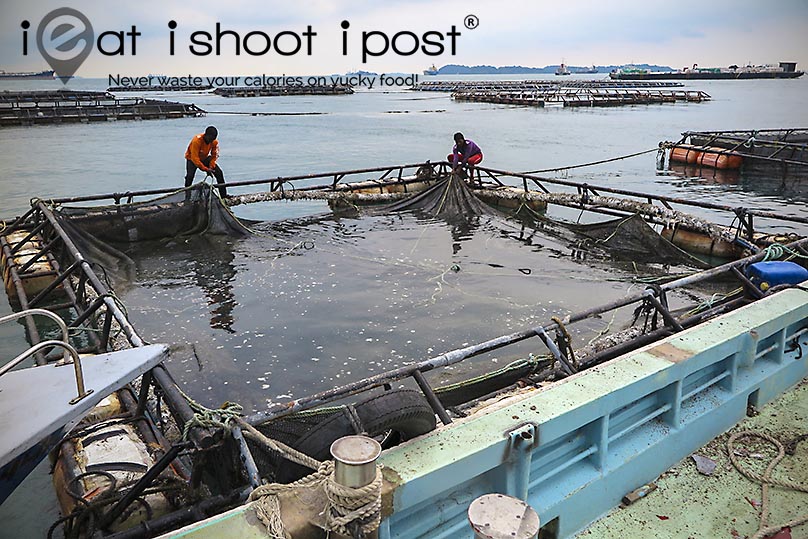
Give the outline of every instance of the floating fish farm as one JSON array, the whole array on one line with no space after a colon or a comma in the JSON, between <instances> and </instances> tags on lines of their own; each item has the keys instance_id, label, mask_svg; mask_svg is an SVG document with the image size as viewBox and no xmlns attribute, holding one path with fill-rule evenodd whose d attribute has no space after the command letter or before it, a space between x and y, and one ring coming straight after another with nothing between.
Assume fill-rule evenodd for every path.
<instances>
[{"instance_id":1,"label":"floating fish farm","mask_svg":"<svg viewBox=\"0 0 808 539\"><path fill-rule=\"evenodd\" d=\"M419 510L406 492L426 493L418 477L405 478L410 468L392 459L386 473L367 480L375 486L350 501L328 499L323 489L333 489L328 451L336 439L361 433L380 441L378 448L412 450L422 443L459 433L480 418L481 399L543 398L543 384L573 377L561 390L587 383L582 371L665 338L677 338L713 318L757 303L779 301L769 296L788 286L775 271L754 264L784 256L808 258L805 237L763 234L753 226L761 221L807 225L808 219L763 211L740 212L728 206L479 167L467 184L444 161L234 182L227 187L256 187L255 192L220 198L206 182L179 191L167 189L32 201L29 212L4 222L0 237L5 288L34 345L37 363L47 369L61 359L47 353L52 332L35 324L30 309L47 308L62 313L75 353L103 354L113 350L133 356L164 345L147 345L115 294L116 271L134 263L129 256L138 245L196 237L257 238L261 235L229 210L237 205L275 200L325 199L335 214L352 219L390 218L398 230L404 217L444 223L463 235L485 220L511 223L516 232L506 238L528 249L538 231L560 235L589 257L599 252L627 260L687 267L691 272L640 283L648 286L613 301L523 327L491 327L494 337L423 357L298 398L265 404L249 413L231 401L211 410L188 396L164 364L149 368L136 383L121 390L69 433L57 433L53 474L64 516L59 522L68 537L148 538L235 508L220 518L232 520L249 511L251 531L239 536L285 530L295 537L322 537L328 533L361 536L382 526L383 537L433 537L433 527L464 525L465 503L452 503L448 518L419 529L424 518L405 522L406 515ZM493 488L484 479L503 471L502 483L512 495L544 480L578 480L573 465L594 454L620 457L612 476L622 477L622 444L649 425L680 413L662 395L684 401L725 386L733 391L742 385L726 382L759 356L764 364L779 369L786 359L765 361L806 332L773 328L771 323L742 336L757 347L738 355L739 365L728 361L740 346L734 341L711 356L662 343L657 348L685 381L655 375L662 388L638 382L636 373L626 381L651 393L615 391L596 410L612 415L610 430L594 430L590 419L562 420L568 431L545 430L521 417L556 409L536 407L506 414L513 425L484 440L511 440L504 467L501 446L480 462L492 471L477 478L473 491ZM329 245L310 246L292 231L282 251L260 264L266 269L286 257L314 267ZM443 378L462 363L508 347L511 362L469 377ZM631 326L609 334L601 330L586 344L576 327L621 311ZM607 219L594 223L556 221L545 214L549 205L595 213ZM702 208L734 220L730 227L709 222L674 207ZM564 530L574 529L605 510L600 505L563 519ZM789 279L808 274L800 264L782 262L775 266ZM565 497L545 494L543 514L552 516ZM430 478L430 497L452 487ZM523 451L536 452L534 466L519 460ZM438 279L439 288L453 270L449 267ZM464 463L448 458L443 470ZM708 262L718 254L725 258L721 265ZM91 395L80 385L79 398Z\"/></svg>"},{"instance_id":2,"label":"floating fish farm","mask_svg":"<svg viewBox=\"0 0 808 539\"><path fill-rule=\"evenodd\" d=\"M346 85L284 85L280 86L240 87L219 87L215 89L213 93L225 97L268 97L298 95L348 95L354 93L353 87Z\"/></svg>"},{"instance_id":3,"label":"floating fish farm","mask_svg":"<svg viewBox=\"0 0 808 539\"><path fill-rule=\"evenodd\" d=\"M65 123L82 123L124 120L142 120L179 118L204 116L207 112L193 104L133 97L129 98L119 98L108 92L79 92L63 91L39 91L5 92L0 93L0 126L12 126L39 125Z\"/></svg>"},{"instance_id":4,"label":"floating fish farm","mask_svg":"<svg viewBox=\"0 0 808 539\"><path fill-rule=\"evenodd\" d=\"M466 90L452 92L452 98L458 101L480 102L501 104L544 107L599 107L686 102L701 102L711 99L710 95L703 91L691 90L661 90L618 88L575 88L559 87L559 88L536 91Z\"/></svg>"},{"instance_id":5,"label":"floating fish farm","mask_svg":"<svg viewBox=\"0 0 808 539\"><path fill-rule=\"evenodd\" d=\"M621 81L617 82L608 80L540 80L506 81L442 81L423 81L409 88L414 91L428 91L451 92L470 90L490 90L494 91L545 90L557 88L653 88L682 87L683 83L677 82L643 81Z\"/></svg>"},{"instance_id":6,"label":"floating fish farm","mask_svg":"<svg viewBox=\"0 0 808 539\"><path fill-rule=\"evenodd\" d=\"M802 128L791 129L779 129L719 131L690 131L682 133L682 138L671 146L669 157L671 163L675 163L692 169L685 172L702 175L701 169L730 171L784 178L803 178L808 176L808 129Z\"/></svg>"}]
</instances>

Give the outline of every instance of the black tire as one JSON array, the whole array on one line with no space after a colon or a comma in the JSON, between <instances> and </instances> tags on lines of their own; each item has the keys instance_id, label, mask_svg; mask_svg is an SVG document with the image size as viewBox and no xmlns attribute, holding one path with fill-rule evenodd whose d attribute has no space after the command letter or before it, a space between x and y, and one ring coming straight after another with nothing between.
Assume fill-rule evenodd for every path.
<instances>
[{"instance_id":1,"label":"black tire","mask_svg":"<svg viewBox=\"0 0 808 539\"><path fill-rule=\"evenodd\" d=\"M362 429L371 437L384 436L389 440L404 441L434 430L436 423L435 414L425 397L418 391L407 389L398 389L376 395L354 404ZM329 460L331 443L344 436L357 434L347 413L338 413L329 417L309 430L306 434L293 443L292 447L320 461ZM278 480L284 483L296 480L311 472L306 468L287 461L278 472ZM393 436L385 436L390 430Z\"/></svg>"}]
</instances>

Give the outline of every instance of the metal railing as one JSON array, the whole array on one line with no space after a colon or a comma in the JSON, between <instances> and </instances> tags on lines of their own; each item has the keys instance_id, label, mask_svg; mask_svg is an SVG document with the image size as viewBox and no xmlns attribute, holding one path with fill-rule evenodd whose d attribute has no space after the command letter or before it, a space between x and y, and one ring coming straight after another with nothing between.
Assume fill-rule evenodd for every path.
<instances>
[{"instance_id":1,"label":"metal railing","mask_svg":"<svg viewBox=\"0 0 808 539\"><path fill-rule=\"evenodd\" d=\"M42 309L29 309L24 311L5 316L0 318L0 324L35 315L45 316L55 321L58 325L62 334L62 340L50 340L39 342L1 367L0 368L0 376L5 374L28 358L41 350L59 347L64 349L63 362L69 364L71 357L73 362L78 396L68 402L73 406L94 391L85 389L84 378L79 353L68 341L69 337L68 328L62 319L52 312Z\"/></svg>"}]
</instances>

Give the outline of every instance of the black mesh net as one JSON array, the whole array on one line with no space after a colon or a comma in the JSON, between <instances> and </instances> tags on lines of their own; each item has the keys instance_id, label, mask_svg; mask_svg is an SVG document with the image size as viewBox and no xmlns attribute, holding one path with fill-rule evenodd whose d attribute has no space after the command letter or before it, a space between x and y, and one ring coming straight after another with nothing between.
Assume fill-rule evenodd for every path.
<instances>
[{"instance_id":1,"label":"black mesh net","mask_svg":"<svg viewBox=\"0 0 808 539\"><path fill-rule=\"evenodd\" d=\"M62 207L55 212L68 233L87 259L100 265L118 281L131 280L134 264L123 251L133 242L168 239L192 235L214 235L245 236L251 234L250 224L235 217L210 185L200 184L163 197L143 202L97 207ZM703 267L708 265L666 241L638 215L587 225L563 223L533 213L519 217L545 223L554 228L564 230L564 238L586 238L587 242L619 257L640 262L672 263ZM407 211L448 222L461 231L473 228L487 217L495 219L508 219L505 214L480 201L465 181L452 176L400 202L377 207L373 212L384 213ZM439 388L437 393L444 406L456 406L513 384L547 362L549 358L533 358L519 361L495 372ZM343 409L328 408L294 415L259 426L260 430L269 437L290 445L309 434ZM289 465L277 455L250 440L250 447L263 473L271 476L273 471Z\"/></svg>"},{"instance_id":2,"label":"black mesh net","mask_svg":"<svg viewBox=\"0 0 808 539\"><path fill-rule=\"evenodd\" d=\"M429 188L404 200L385 206L383 210L387 212L408 211L413 211L449 221L483 215L500 215L497 211L479 200L466 183L455 175L450 175L450 177L433 185Z\"/></svg>"},{"instance_id":3,"label":"black mesh net","mask_svg":"<svg viewBox=\"0 0 808 539\"><path fill-rule=\"evenodd\" d=\"M216 190L207 184L201 183L166 196L142 202L130 203L107 206L83 207L62 206L54 212L61 225L88 261L103 268L103 272L120 284L133 279L134 263L124 252L126 243L164 239L201 234L243 236L251 234L247 224L234 216L220 199Z\"/></svg>"},{"instance_id":4,"label":"black mesh net","mask_svg":"<svg viewBox=\"0 0 808 539\"><path fill-rule=\"evenodd\" d=\"M168 238L202 233L236 235L249 235L249 229L231 213L209 185L203 183L159 198L141 202L108 206L88 207L61 207L56 213L95 238L106 242L123 243Z\"/></svg>"},{"instance_id":5,"label":"black mesh net","mask_svg":"<svg viewBox=\"0 0 808 539\"><path fill-rule=\"evenodd\" d=\"M615 219L599 223L587 224L572 224L566 225L574 232L590 240L595 244L617 257L644 263L682 264L698 268L706 268L711 267L707 263L682 250L661 236L637 213L629 217Z\"/></svg>"}]
</instances>

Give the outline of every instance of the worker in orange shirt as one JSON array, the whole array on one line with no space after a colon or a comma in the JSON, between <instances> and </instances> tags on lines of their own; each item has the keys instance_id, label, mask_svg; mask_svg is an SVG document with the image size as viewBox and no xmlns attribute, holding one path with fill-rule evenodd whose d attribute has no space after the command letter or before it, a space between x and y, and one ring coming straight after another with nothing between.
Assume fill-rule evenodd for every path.
<instances>
[{"instance_id":1,"label":"worker in orange shirt","mask_svg":"<svg viewBox=\"0 0 808 539\"><path fill-rule=\"evenodd\" d=\"M213 175L216 179L221 197L226 197L226 192L225 181L223 172L216 162L219 156L219 148L217 139L218 131L214 126L208 126L204 132L193 137L189 144L185 154L186 162L186 167L185 186L189 187L193 182L197 169Z\"/></svg>"}]
</instances>

